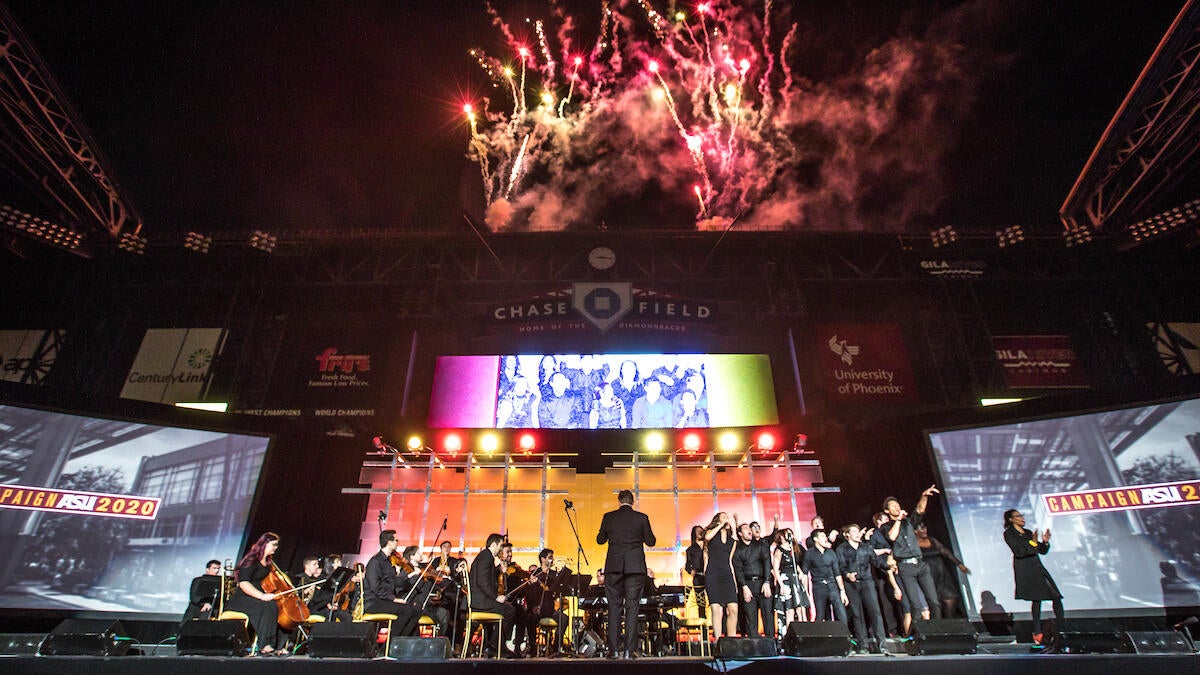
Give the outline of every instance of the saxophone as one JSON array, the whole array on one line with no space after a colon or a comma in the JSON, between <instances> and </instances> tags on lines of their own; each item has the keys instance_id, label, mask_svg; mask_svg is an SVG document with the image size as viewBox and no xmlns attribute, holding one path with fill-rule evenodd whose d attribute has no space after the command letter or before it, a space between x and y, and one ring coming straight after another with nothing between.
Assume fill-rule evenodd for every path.
<instances>
[{"instance_id":1,"label":"saxophone","mask_svg":"<svg viewBox=\"0 0 1200 675\"><path fill-rule=\"evenodd\" d=\"M365 589L363 583L358 583L357 597L354 609L352 613L352 621L356 622L361 621L364 614L365 596ZM361 563L355 563L356 574L363 574Z\"/></svg>"}]
</instances>

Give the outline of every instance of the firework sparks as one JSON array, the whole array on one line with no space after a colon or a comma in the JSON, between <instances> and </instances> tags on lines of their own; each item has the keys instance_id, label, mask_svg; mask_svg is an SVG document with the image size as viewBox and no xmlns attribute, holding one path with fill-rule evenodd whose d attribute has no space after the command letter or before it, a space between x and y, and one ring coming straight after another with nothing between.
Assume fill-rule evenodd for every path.
<instances>
[{"instance_id":1,"label":"firework sparks","mask_svg":"<svg viewBox=\"0 0 1200 675\"><path fill-rule=\"evenodd\" d=\"M896 128L902 92L918 89L929 70L943 78L954 78L953 50L897 39L872 52L859 78L839 90L833 85L814 85L791 71L799 41L797 27L776 17L772 0L755 13L738 0L714 0L662 14L647 0L613 3L601 1L598 35L586 51L579 51L575 19L550 0L551 21L525 19L532 32L527 45L489 3L486 10L504 37L513 62L508 65L476 48L468 52L503 98L507 94L507 111L464 107L470 130L468 157L480 166L491 229L583 226L609 203L656 185L665 194L693 193L697 201L696 228L719 228L735 219L765 229L810 227L809 218L834 214L842 228L871 228L845 207L868 190L866 175L883 174L894 164L906 175L919 176L938 158L900 157L905 152L919 153L930 144L907 138L885 158L869 154ZM921 188L913 187L904 198L916 205ZM904 205L902 219L927 207ZM778 41L771 27L787 26ZM538 104L529 109L526 94Z\"/></svg>"}]
</instances>

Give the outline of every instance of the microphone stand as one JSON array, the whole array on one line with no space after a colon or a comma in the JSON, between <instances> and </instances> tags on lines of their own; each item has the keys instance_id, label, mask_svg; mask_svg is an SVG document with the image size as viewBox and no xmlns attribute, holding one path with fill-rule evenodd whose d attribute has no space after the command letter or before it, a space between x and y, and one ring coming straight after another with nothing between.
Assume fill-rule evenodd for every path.
<instances>
[{"instance_id":1,"label":"microphone stand","mask_svg":"<svg viewBox=\"0 0 1200 675\"><path fill-rule=\"evenodd\" d=\"M564 511L577 544L576 573L576 601L578 607L578 602L584 595L582 571L583 565L586 564L590 569L590 561L587 560L575 522L570 515L574 509L573 505L569 500L564 500ZM573 649L577 652L579 641L581 636L580 632L573 630ZM574 622L575 617L570 617L570 622Z\"/></svg>"}]
</instances>

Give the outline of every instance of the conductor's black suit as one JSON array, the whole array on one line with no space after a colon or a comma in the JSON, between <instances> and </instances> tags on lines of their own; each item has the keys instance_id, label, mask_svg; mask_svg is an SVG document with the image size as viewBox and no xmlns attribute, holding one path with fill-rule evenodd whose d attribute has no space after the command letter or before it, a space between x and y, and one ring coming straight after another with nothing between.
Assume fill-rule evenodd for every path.
<instances>
[{"instance_id":1,"label":"conductor's black suit","mask_svg":"<svg viewBox=\"0 0 1200 675\"><path fill-rule=\"evenodd\" d=\"M633 652L636 644L636 625L639 602L647 575L647 569L643 545L654 546L656 539L646 514L636 511L628 504L622 504L619 509L605 513L596 539L598 544L609 544L604 569L606 593L609 610L609 645L613 654ZM620 644L621 613L624 608L625 644Z\"/></svg>"}]
</instances>

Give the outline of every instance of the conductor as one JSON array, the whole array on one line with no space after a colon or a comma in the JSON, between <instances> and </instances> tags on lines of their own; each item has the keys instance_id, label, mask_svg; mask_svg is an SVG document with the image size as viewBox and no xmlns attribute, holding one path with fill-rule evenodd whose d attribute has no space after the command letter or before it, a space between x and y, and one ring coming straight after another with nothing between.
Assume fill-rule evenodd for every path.
<instances>
[{"instance_id":1,"label":"conductor","mask_svg":"<svg viewBox=\"0 0 1200 675\"><path fill-rule=\"evenodd\" d=\"M604 515L596 540L598 544L609 544L605 565L605 587L608 604L609 651L608 658L635 658L636 628L639 602L647 577L647 569L643 545L655 546L656 540L647 515L633 509L633 492L622 489L618 494L619 508ZM621 643L621 612L624 611L624 644Z\"/></svg>"}]
</instances>

